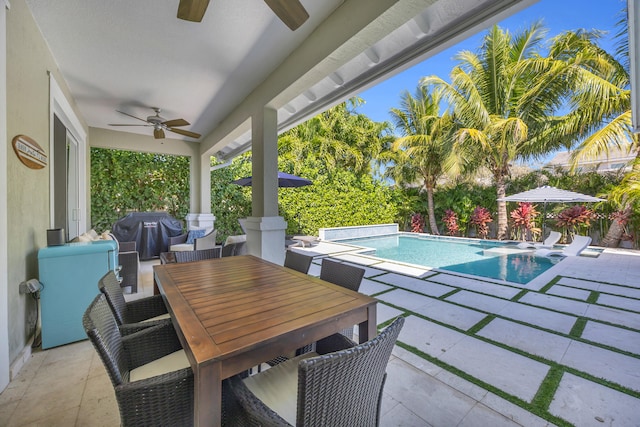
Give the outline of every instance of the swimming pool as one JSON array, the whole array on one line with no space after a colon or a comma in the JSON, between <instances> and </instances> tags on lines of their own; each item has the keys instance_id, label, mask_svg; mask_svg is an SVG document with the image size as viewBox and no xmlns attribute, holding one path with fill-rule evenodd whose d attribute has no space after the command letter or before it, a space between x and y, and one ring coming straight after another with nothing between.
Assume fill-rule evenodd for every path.
<instances>
[{"instance_id":1,"label":"swimming pool","mask_svg":"<svg viewBox=\"0 0 640 427\"><path fill-rule=\"evenodd\" d=\"M376 257L467 274L508 281L523 284L527 283L556 264L560 260L534 256L532 251L521 251L513 244L471 239L461 239L433 236L400 234L386 236L339 240L341 242L373 249Z\"/></svg>"}]
</instances>

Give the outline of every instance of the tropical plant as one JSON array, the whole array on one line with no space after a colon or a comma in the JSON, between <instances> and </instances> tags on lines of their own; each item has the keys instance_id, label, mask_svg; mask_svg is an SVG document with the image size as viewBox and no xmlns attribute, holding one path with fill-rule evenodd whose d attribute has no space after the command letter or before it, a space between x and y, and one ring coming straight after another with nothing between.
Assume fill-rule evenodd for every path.
<instances>
[{"instance_id":1,"label":"tropical plant","mask_svg":"<svg viewBox=\"0 0 640 427\"><path fill-rule=\"evenodd\" d=\"M566 230L569 235L573 236L577 234L586 234L586 231L590 225L591 220L595 218L594 212L582 205L576 205L566 209L559 213L556 219L556 226Z\"/></svg>"},{"instance_id":2,"label":"tropical plant","mask_svg":"<svg viewBox=\"0 0 640 427\"><path fill-rule=\"evenodd\" d=\"M130 212L139 211L163 211L180 220L184 219L189 211L189 157L98 148L91 148L91 227L100 230L110 229L113 223Z\"/></svg>"},{"instance_id":3,"label":"tropical plant","mask_svg":"<svg viewBox=\"0 0 640 427\"><path fill-rule=\"evenodd\" d=\"M510 212L510 216L513 222L513 227L515 234L514 238L524 240L531 238L536 238L538 233L540 233L540 228L537 228L535 224L535 220L540 213L538 212L533 204L528 202L518 202L518 207Z\"/></svg>"},{"instance_id":4,"label":"tropical plant","mask_svg":"<svg viewBox=\"0 0 640 427\"><path fill-rule=\"evenodd\" d=\"M290 169L292 173L299 174L304 167L311 167L319 171L323 174L330 174L339 169L346 169L359 176L367 175L372 173L372 168L381 151L387 149L393 139L389 132L389 124L384 122L374 122L364 115L357 112L357 107L363 103L362 99L356 97L337 105L282 134L278 139L280 165L286 165L285 169Z\"/></svg>"},{"instance_id":5,"label":"tropical plant","mask_svg":"<svg viewBox=\"0 0 640 427\"><path fill-rule=\"evenodd\" d=\"M447 209L443 218L443 221L447 229L447 234L451 236L456 236L459 232L458 217L456 213L451 209Z\"/></svg>"},{"instance_id":6,"label":"tropical plant","mask_svg":"<svg viewBox=\"0 0 640 427\"><path fill-rule=\"evenodd\" d=\"M419 213L414 213L411 217L411 232L418 233L422 233L424 229L425 222L423 216Z\"/></svg>"},{"instance_id":7,"label":"tropical plant","mask_svg":"<svg viewBox=\"0 0 640 427\"><path fill-rule=\"evenodd\" d=\"M427 209L431 234L439 234L434 208L433 194L438 182L445 172L444 164L450 148L448 135L452 128L452 122L449 116L440 114L441 99L437 94L429 93L425 86L418 86L414 97L408 91L401 95L400 108L392 108L391 112L396 129L401 135L393 144L392 149L397 155L394 162L386 170L386 176L391 176L398 185L411 185L419 179L427 193Z\"/></svg>"},{"instance_id":8,"label":"tropical plant","mask_svg":"<svg viewBox=\"0 0 640 427\"><path fill-rule=\"evenodd\" d=\"M560 128L567 118L553 116L562 106L572 87L572 79L576 77L573 69L565 66L562 56L545 61L539 51L546 32L538 22L515 36L495 26L486 34L479 54L466 51L457 54L460 64L451 71L451 84L436 76L425 77L421 81L423 85L433 86L449 104L458 127L454 135L454 148L449 163L453 169L465 173L485 166L492 173L498 200L505 197L506 180L510 173L511 164L515 161L539 157L561 146L568 146L571 135L558 140L549 128ZM506 236L507 222L506 201L497 201L497 236L500 240Z\"/></svg>"},{"instance_id":9,"label":"tropical plant","mask_svg":"<svg viewBox=\"0 0 640 427\"><path fill-rule=\"evenodd\" d=\"M489 228L488 224L493 221L489 210L483 207L477 206L474 210L472 216L471 214L470 223L476 227L476 235L482 239L486 239L489 233Z\"/></svg>"}]
</instances>

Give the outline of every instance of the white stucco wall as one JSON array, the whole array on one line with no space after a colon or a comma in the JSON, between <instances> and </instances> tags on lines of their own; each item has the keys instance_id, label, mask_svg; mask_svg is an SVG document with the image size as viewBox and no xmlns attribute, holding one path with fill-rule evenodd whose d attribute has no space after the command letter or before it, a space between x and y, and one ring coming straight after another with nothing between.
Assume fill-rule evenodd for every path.
<instances>
[{"instance_id":1,"label":"white stucco wall","mask_svg":"<svg viewBox=\"0 0 640 427\"><path fill-rule=\"evenodd\" d=\"M7 289L9 350L10 364L19 364L19 360L33 333L36 314L34 301L31 297L19 294L18 286L21 281L38 276L37 253L40 248L46 245L46 229L50 228L50 192L49 166L39 170L30 169L21 163L13 151L10 142L16 135L23 134L33 138L49 156L50 151L49 90L49 72L51 72L71 105L75 108L67 87L47 46L38 29L24 0L11 0L11 7L7 12L7 141L6 157L7 163L7 239L9 250L7 256ZM86 124L82 123L86 132Z\"/></svg>"}]
</instances>

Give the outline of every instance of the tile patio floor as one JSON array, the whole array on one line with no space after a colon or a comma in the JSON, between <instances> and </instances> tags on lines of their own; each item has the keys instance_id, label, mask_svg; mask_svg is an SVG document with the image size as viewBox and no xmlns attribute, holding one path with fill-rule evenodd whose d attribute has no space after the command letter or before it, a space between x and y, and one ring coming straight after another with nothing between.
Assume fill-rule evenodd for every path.
<instances>
[{"instance_id":1,"label":"tile patio floor","mask_svg":"<svg viewBox=\"0 0 640 427\"><path fill-rule=\"evenodd\" d=\"M321 259L326 256L365 266L366 272L360 291L378 298L378 322L383 323L402 313L407 319L389 363L382 410L381 426L547 426L564 422L577 426L640 426L640 252L607 250L598 257L567 258L527 285L480 279L378 260L354 253L352 249L334 243L322 243L311 248L298 249L316 257L310 271L314 276L319 274ZM119 424L118 412L110 382L94 350L86 340L46 351L36 351L17 376L0 396L0 426L113 426ZM151 262L143 262L141 270L142 291L127 298L146 296L152 293ZM539 394L540 389L548 391L547 395Z\"/></svg>"}]
</instances>

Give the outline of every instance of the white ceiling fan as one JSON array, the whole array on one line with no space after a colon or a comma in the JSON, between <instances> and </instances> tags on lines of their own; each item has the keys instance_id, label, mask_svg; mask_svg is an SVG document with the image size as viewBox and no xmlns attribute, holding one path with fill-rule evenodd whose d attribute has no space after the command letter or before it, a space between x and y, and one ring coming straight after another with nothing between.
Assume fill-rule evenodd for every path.
<instances>
[{"instance_id":1,"label":"white ceiling fan","mask_svg":"<svg viewBox=\"0 0 640 427\"><path fill-rule=\"evenodd\" d=\"M191 124L182 118L179 119L167 120L159 115L161 110L155 107L151 107L155 111L155 115L151 115L144 119L137 117L125 112L117 110L115 111L146 123L144 124L109 124L109 126L142 126L153 127L154 139L161 139L165 138L165 130L196 139L200 139L201 135L197 133L181 129L175 129L178 127L187 126Z\"/></svg>"},{"instance_id":2,"label":"white ceiling fan","mask_svg":"<svg viewBox=\"0 0 640 427\"><path fill-rule=\"evenodd\" d=\"M309 17L308 13L302 5L299 0L264 0L265 2L280 19L284 23L293 31L302 25ZM177 16L178 18L194 22L201 22L210 0L180 0Z\"/></svg>"}]
</instances>

